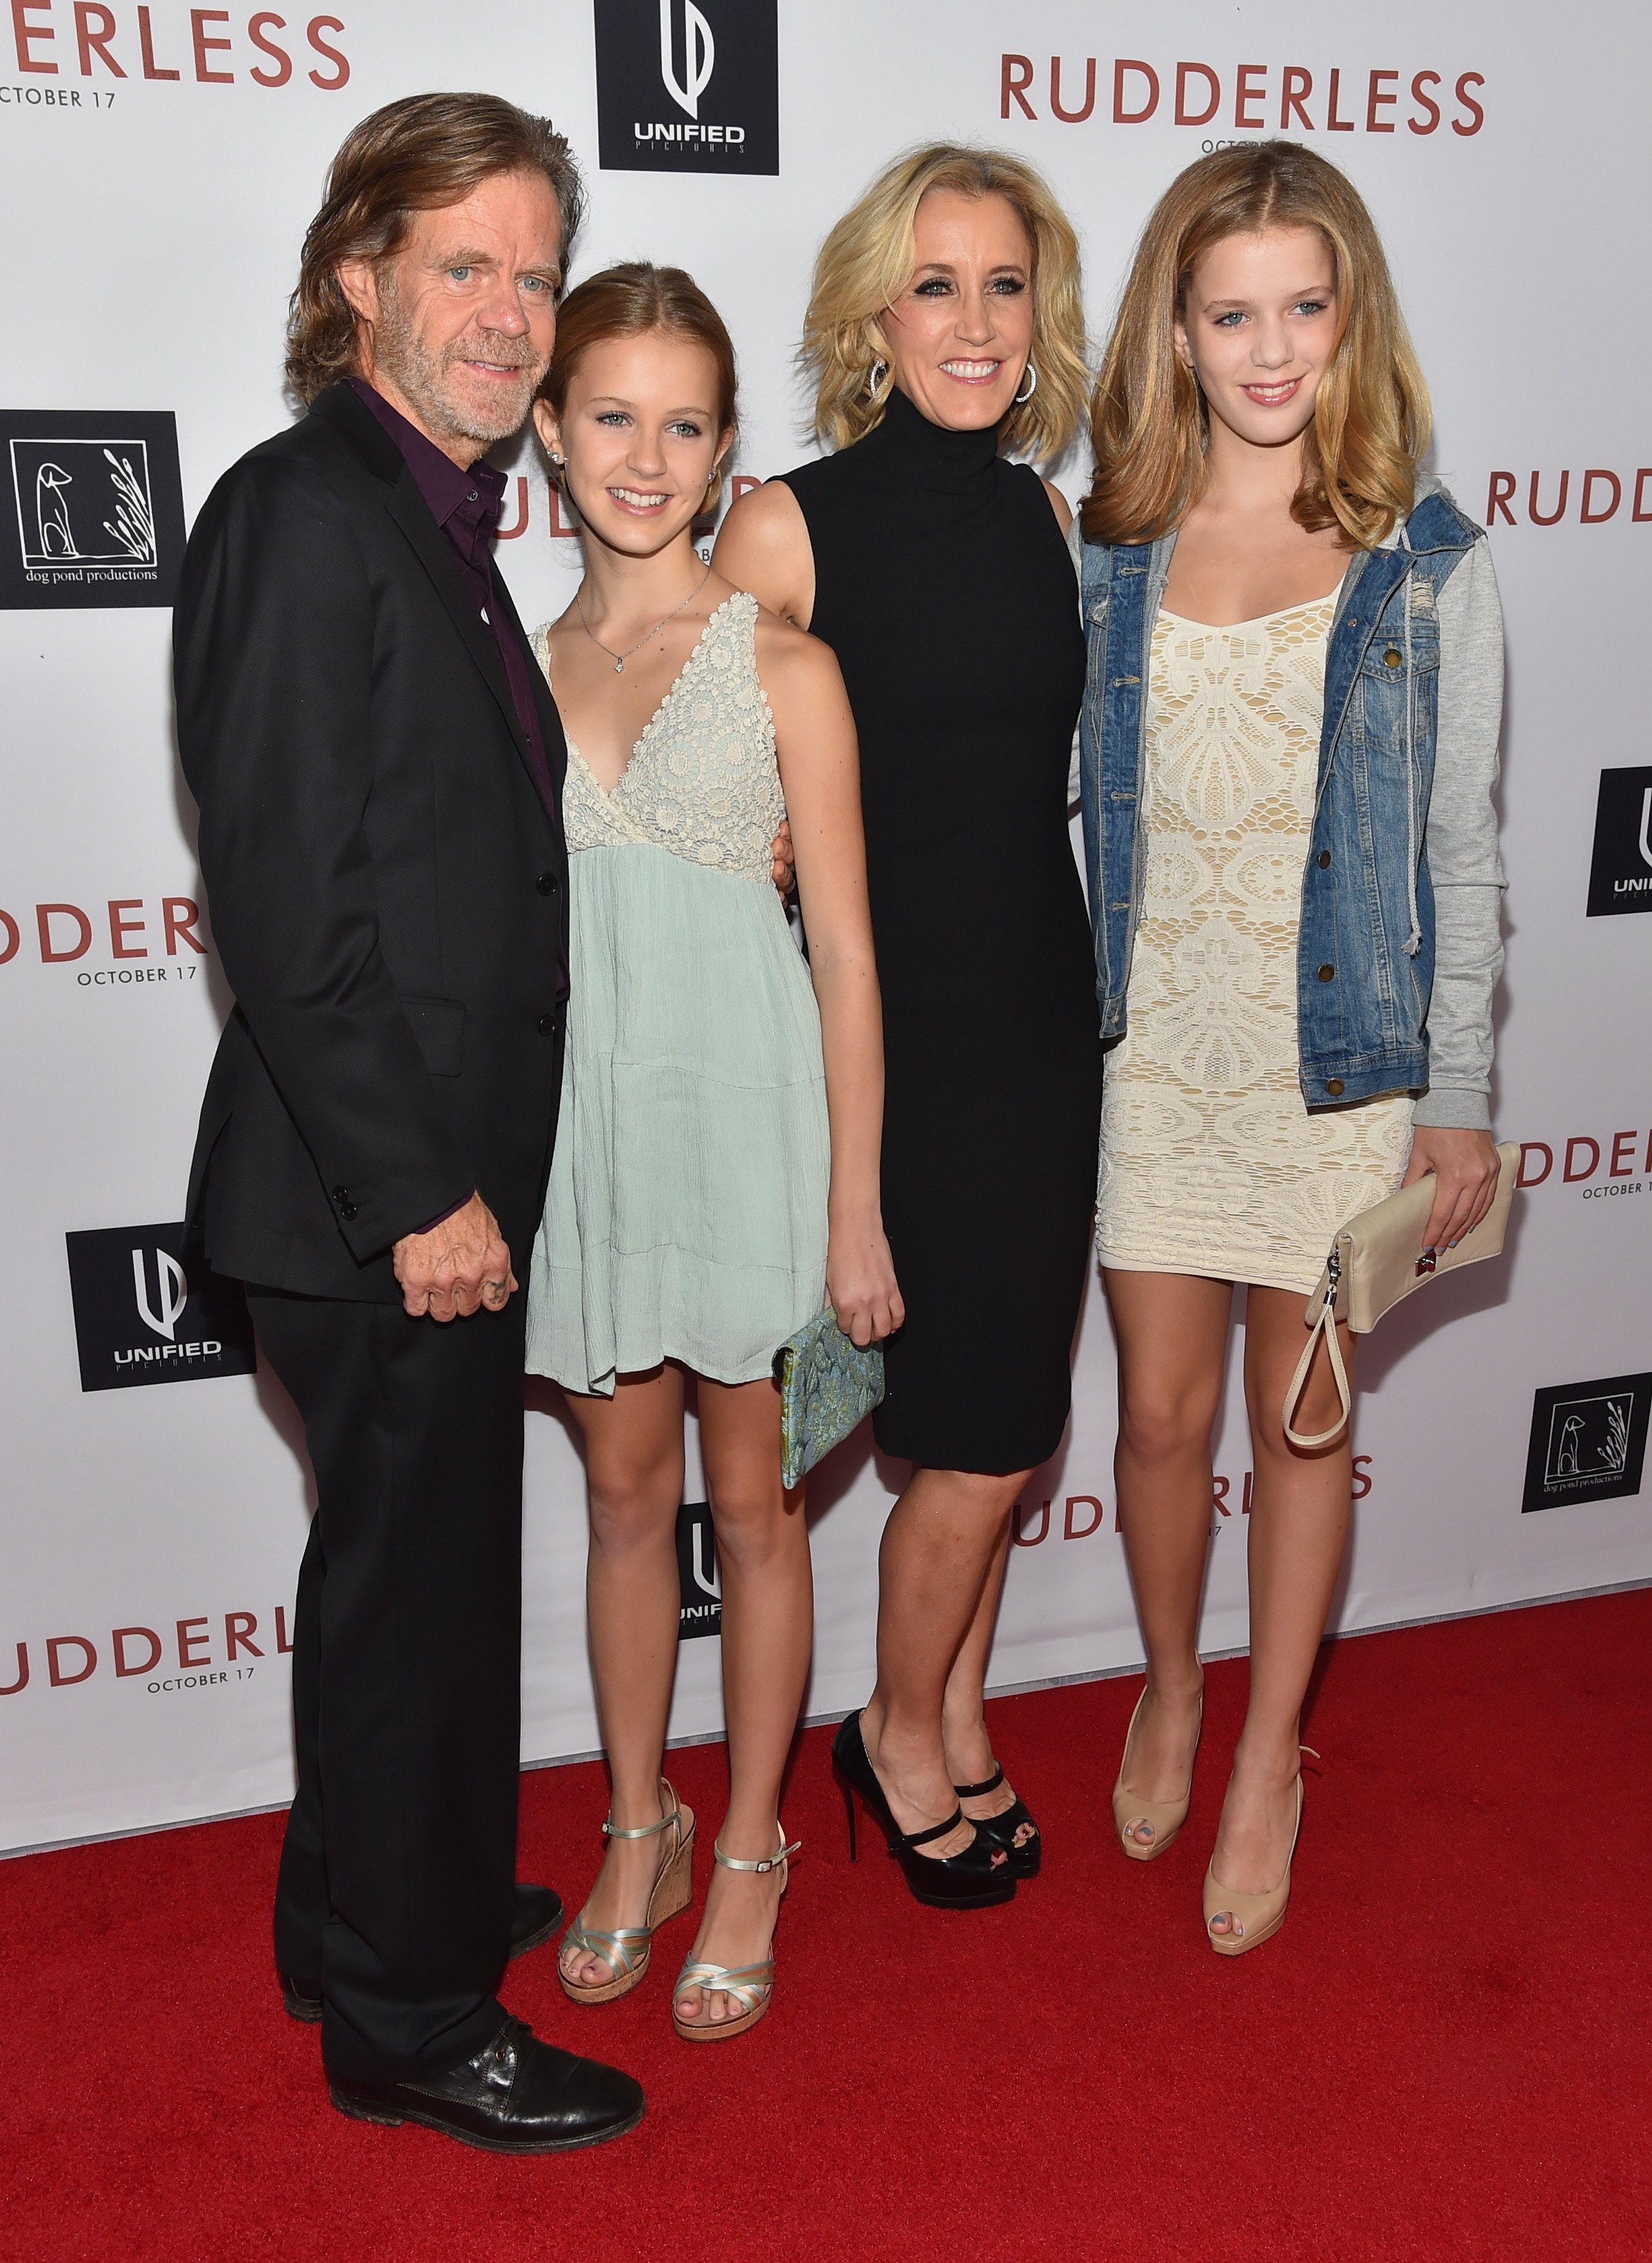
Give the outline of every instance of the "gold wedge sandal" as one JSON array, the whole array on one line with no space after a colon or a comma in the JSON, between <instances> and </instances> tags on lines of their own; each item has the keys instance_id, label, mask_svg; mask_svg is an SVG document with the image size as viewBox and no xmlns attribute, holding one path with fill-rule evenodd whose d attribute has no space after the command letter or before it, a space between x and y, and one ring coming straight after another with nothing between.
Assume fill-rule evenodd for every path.
<instances>
[{"instance_id":1,"label":"gold wedge sandal","mask_svg":"<svg viewBox=\"0 0 1652 2263\"><path fill-rule=\"evenodd\" d=\"M1115 1833L1124 1855L1136 1862L1150 1862L1165 1851L1178 1835L1189 1811L1193 1766L1190 1762L1187 1791L1177 1801L1150 1801L1128 1792L1124 1782L1131 1737L1147 1693L1145 1686L1131 1715L1112 1801ZM1145 1823L1154 1833L1151 1842L1143 1846L1131 1836L1132 1827ZM1203 1688L1199 1698L1201 1735Z\"/></svg>"},{"instance_id":2,"label":"gold wedge sandal","mask_svg":"<svg viewBox=\"0 0 1652 2263\"><path fill-rule=\"evenodd\" d=\"M563 1938L609 1966L612 1978L589 1986L570 1979L559 1956L558 1976L565 1994L574 2002L595 2006L614 2001L638 1985L649 1968L653 1930L688 1907L692 1898L692 1859L696 1826L691 1811L685 1826L682 1809L673 1787L662 1776L660 1791L670 1808L656 1824L621 1829L606 1818L601 1826L605 1838L638 1840L674 1830L675 1838L656 1876L643 1926L607 1930L586 1926L583 1911Z\"/></svg>"},{"instance_id":3,"label":"gold wedge sandal","mask_svg":"<svg viewBox=\"0 0 1652 2263\"><path fill-rule=\"evenodd\" d=\"M1203 1883L1203 1906L1207 1940L1215 1952L1229 1957L1242 1955L1272 1937L1282 1927L1290 1895L1292 1862L1302 1819L1303 1796L1300 1768L1295 1782L1296 1810L1290 1848L1281 1880L1275 1888L1261 1894L1241 1893L1223 1886L1215 1876L1213 1856ZM1230 1916L1236 1930L1227 1935L1216 1936L1209 1931L1215 1917L1225 1913ZM1320 1754L1303 1746L1301 1750L1317 1759Z\"/></svg>"},{"instance_id":4,"label":"gold wedge sandal","mask_svg":"<svg viewBox=\"0 0 1652 2263\"><path fill-rule=\"evenodd\" d=\"M729 1968L687 1958L673 1990L672 2018L675 2029L682 2039L690 2042L725 2040L751 2030L765 2014L771 2000L776 1969L773 1955L763 1962L739 1968ZM703 1996L710 1991L722 1991L743 2007L736 2017L714 2023L708 2018L687 2022L678 2016L675 2001L685 1987L699 1987ZM783 1898L789 1883L789 1857L800 1850L801 1842L785 1842L783 1826L779 1848L771 1857L754 1861L728 1857L714 1841L715 1863L739 1871L765 1874L779 1867L787 1873L780 1884Z\"/></svg>"}]
</instances>

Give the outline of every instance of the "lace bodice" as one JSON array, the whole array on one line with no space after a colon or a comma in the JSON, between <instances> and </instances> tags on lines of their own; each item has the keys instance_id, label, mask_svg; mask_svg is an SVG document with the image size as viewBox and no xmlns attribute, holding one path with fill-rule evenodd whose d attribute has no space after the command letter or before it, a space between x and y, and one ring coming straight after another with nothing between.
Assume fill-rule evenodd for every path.
<instances>
[{"instance_id":1,"label":"lace bodice","mask_svg":"<svg viewBox=\"0 0 1652 2263\"><path fill-rule=\"evenodd\" d=\"M690 863L770 884L772 842L786 811L776 761L774 724L755 668L754 637L758 604L751 595L737 591L714 610L690 655L643 732L611 792L601 786L571 738L562 814L570 853L598 847L647 844L663 848ZM530 640L539 664L551 680L547 627L541 626Z\"/></svg>"},{"instance_id":2,"label":"lace bodice","mask_svg":"<svg viewBox=\"0 0 1652 2263\"><path fill-rule=\"evenodd\" d=\"M1311 1289L1337 1228L1398 1182L1409 1148L1411 1103L1402 1095L1309 1113L1301 1096L1297 1055L1296 951L1302 882L1317 788L1326 643L1335 596L1227 627L1209 627L1161 611L1153 630L1147 721L1145 887L1129 987L1127 1034L1108 1066L1097 1234L1104 1262Z\"/></svg>"}]
</instances>

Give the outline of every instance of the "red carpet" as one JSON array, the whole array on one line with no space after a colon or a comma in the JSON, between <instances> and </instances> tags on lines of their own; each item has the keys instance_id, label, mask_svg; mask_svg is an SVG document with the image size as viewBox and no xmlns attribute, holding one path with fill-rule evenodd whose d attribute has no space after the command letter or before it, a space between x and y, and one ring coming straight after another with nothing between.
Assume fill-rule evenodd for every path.
<instances>
[{"instance_id":1,"label":"red carpet","mask_svg":"<svg viewBox=\"0 0 1652 2263\"><path fill-rule=\"evenodd\" d=\"M354 2125L327 2105L314 2035L284 2018L270 1967L267 1914L281 1821L276 1815L67 1851L5 1864L4 2189L0 2255L107 2263L186 2263L210 2257L516 2263L516 2259L761 2259L1192 2258L1202 2263L1412 2258L1645 2258L1650 2255L1648 1761L1652 1591L1341 1642L1325 1652L1307 1734L1314 1745L1292 1911L1279 1939L1234 1963L1202 1946L1198 1891L1246 1683L1243 1660L1210 1670L1205 1741L1188 1829L1159 1864L1129 1866L1110 1843L1108 1796L1136 1681L1112 1681L1001 1702L992 1710L998 1751L1045 1826L1047 1872L1003 1910L950 1917L913 1905L880 1847L852 1870L821 1731L803 1740L785 1811L806 1843L781 1921L776 2007L754 2035L718 2050L681 2046L669 2030L667 1983L693 1935L686 1917L662 1930L656 1973L610 2011L566 2006L548 1947L513 1968L507 2001L548 2036L615 2058L644 2079L650 2112L633 2137L561 2158L501 2159L420 2131ZM522 1873L579 1896L595 1866L605 1784L588 1766L523 1777ZM713 1812L724 1759L715 1746L675 1754L671 1772L689 1803Z\"/></svg>"}]
</instances>

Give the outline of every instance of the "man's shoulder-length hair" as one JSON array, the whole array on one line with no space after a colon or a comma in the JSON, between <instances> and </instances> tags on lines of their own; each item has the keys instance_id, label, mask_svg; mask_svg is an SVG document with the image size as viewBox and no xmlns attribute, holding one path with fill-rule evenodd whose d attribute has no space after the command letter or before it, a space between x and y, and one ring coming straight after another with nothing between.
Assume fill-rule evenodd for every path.
<instances>
[{"instance_id":1,"label":"man's shoulder-length hair","mask_svg":"<svg viewBox=\"0 0 1652 2263\"><path fill-rule=\"evenodd\" d=\"M344 259L381 260L400 249L415 213L459 203L485 180L501 173L543 172L556 195L561 220L561 250L564 265L581 215L585 191L566 141L545 119L531 115L501 98L478 93L432 93L402 98L372 113L350 134L329 168L324 200L305 237L298 283L290 300L285 368L289 385L307 403L331 384L357 373L359 361L357 321L340 285L336 267Z\"/></svg>"}]
</instances>

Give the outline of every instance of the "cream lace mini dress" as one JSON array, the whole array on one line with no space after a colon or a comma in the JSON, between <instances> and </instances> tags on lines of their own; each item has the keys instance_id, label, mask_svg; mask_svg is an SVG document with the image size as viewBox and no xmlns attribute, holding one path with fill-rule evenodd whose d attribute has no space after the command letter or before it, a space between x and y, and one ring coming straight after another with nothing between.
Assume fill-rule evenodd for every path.
<instances>
[{"instance_id":1,"label":"cream lace mini dress","mask_svg":"<svg viewBox=\"0 0 1652 2263\"><path fill-rule=\"evenodd\" d=\"M819 1016L812 983L771 879L771 843L784 812L771 719L754 665L755 599L738 593L718 608L610 792L602 789L570 739L563 812L570 858L570 1000L561 1110L544 1216L532 1254L528 1290L527 1367L580 1392L611 1394L617 1375L649 1370L668 1357L725 1384L768 1377L775 1351L824 1305L830 1142ZM545 629L532 640L539 663L551 675Z\"/></svg>"},{"instance_id":2,"label":"cream lace mini dress","mask_svg":"<svg viewBox=\"0 0 1652 2263\"><path fill-rule=\"evenodd\" d=\"M1403 1095L1309 1112L1299 1087L1296 995L1299 905L1317 788L1326 645L1337 601L1335 596L1226 627L1206 626L1160 611L1153 632L1145 740L1145 883L1127 993L1127 1033L1108 1059L1103 1101L1097 1243L1104 1267L1184 1273L1310 1293L1338 1228L1398 1185L1410 1150L1411 1101Z\"/></svg>"}]
</instances>

